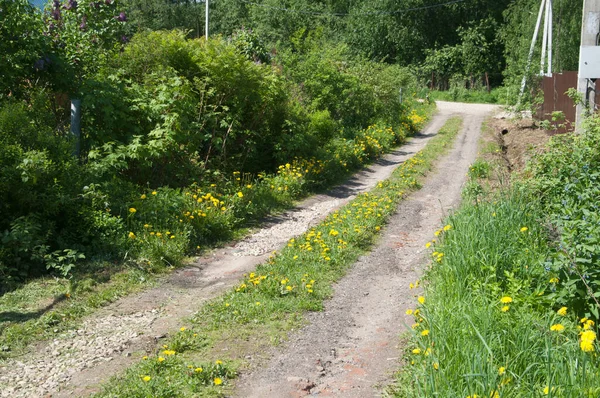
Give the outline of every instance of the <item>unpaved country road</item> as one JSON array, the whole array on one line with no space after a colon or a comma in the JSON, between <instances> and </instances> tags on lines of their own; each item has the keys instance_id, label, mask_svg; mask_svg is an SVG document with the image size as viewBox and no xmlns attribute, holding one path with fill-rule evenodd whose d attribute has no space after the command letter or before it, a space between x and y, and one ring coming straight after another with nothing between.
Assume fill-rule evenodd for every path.
<instances>
[{"instance_id":1,"label":"unpaved country road","mask_svg":"<svg viewBox=\"0 0 600 398\"><path fill-rule=\"evenodd\" d=\"M413 322L404 312L416 305L415 292L409 289L409 284L417 280L423 266L427 263L425 246L450 210L459 204L461 191L469 166L476 158L478 141L483 121L497 107L485 105L473 105L438 102L439 119L451 114L458 114L463 117L463 128L450 153L439 162L435 172L427 178L422 189L412 194L402 202L382 234L379 242L374 250L360 259L343 279L336 285L332 299L327 302L324 311L307 315L309 325L292 335L287 343L273 349L272 360L252 373L243 375L237 383L236 395L240 397L273 398L317 396L354 397L361 398L381 396L382 388L391 381L391 373L400 367L401 348L398 336Z\"/></svg>"},{"instance_id":2,"label":"unpaved country road","mask_svg":"<svg viewBox=\"0 0 600 398\"><path fill-rule=\"evenodd\" d=\"M61 334L51 341L40 344L27 355L0 364L0 397L79 397L97 391L99 385L140 359L145 353L154 351L157 345L156 337L178 330L189 316L198 310L205 301L218 295L239 281L245 273L250 272L268 257L272 251L280 249L289 239L302 233L322 219L330 212L346 203L360 193L368 190L390 175L397 166L420 150L431 136L435 135L450 115L463 110L462 105L439 102L438 113L422 133L412 138L409 142L357 174L343 185L326 194L311 197L292 210L272 219L264 228L233 246L217 250L198 259L194 264L173 273L155 288L122 299L85 319L79 329ZM479 121L487 108L465 107L468 112L475 112ZM473 132L472 137L476 135L480 122L477 122ZM448 179L458 177L450 172ZM322 316L331 316L330 311Z\"/></svg>"}]
</instances>

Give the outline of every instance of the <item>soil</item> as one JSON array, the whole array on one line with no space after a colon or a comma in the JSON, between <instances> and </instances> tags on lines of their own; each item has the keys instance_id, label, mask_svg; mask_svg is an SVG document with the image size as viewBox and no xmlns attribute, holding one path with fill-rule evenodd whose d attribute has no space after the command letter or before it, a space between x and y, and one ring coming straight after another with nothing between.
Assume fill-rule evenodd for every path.
<instances>
[{"instance_id":1,"label":"soil","mask_svg":"<svg viewBox=\"0 0 600 398\"><path fill-rule=\"evenodd\" d=\"M534 120L530 118L526 118L512 119L499 115L489 121L488 126L491 130L491 135L486 138L494 141L501 147L503 159L509 172L518 172L522 171L528 161L537 153L543 150L549 139L557 133L553 131L547 131L539 128Z\"/></svg>"},{"instance_id":2,"label":"soil","mask_svg":"<svg viewBox=\"0 0 600 398\"><path fill-rule=\"evenodd\" d=\"M369 396L376 383L386 380L387 371L398 366L397 333L403 329L404 311L412 299L412 292L407 290L408 283L418 277L419 264L424 264L424 244L438 226L445 213L458 202L465 173L475 156L479 131L485 115L494 110L494 106L457 104L438 102L438 113L422 133L330 192L307 199L293 209L268 220L263 227L244 240L209 253L167 277L156 287L122 299L84 320L82 326L36 346L25 356L5 362L0 366L0 397L52 397L85 396L98 390L99 386L137 361L143 355L154 351L162 338L177 330L207 301L228 289L287 242L321 220L329 213L388 177L396 167L419 151L452 114L462 114L465 118L464 127L451 154L440 163L439 172L428 179L423 189L402 204L374 252L358 261L352 272L338 284L334 298L328 303L325 312L307 315L309 326L291 339L284 358L274 355L273 362L261 372L243 376L239 383L239 394L243 396L286 396L297 392L362 391L358 396ZM273 387L268 391L260 389L267 381Z\"/></svg>"}]
</instances>

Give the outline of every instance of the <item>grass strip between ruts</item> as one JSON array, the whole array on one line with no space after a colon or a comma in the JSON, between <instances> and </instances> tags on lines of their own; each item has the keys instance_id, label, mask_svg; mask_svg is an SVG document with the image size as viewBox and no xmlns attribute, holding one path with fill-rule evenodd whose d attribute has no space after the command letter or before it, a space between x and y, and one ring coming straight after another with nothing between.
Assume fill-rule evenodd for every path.
<instances>
[{"instance_id":1,"label":"grass strip between ruts","mask_svg":"<svg viewBox=\"0 0 600 398\"><path fill-rule=\"evenodd\" d=\"M114 378L105 384L101 397L179 397L221 395L228 390L227 386L238 368L245 365L247 356L264 357L265 349L285 339L289 330L301 326L303 312L321 310L324 302L332 293L332 284L341 278L358 257L372 246L375 238L388 218L395 212L398 204L409 192L419 188L421 179L433 166L435 160L448 151L462 124L461 118L453 118L429 141L424 149L397 168L389 179L380 182L371 192L358 195L354 200L328 216L324 221L301 236L290 240L286 247L260 266L233 289L208 303L184 326L167 341L155 355L147 356L126 371L124 375Z\"/></svg>"}]
</instances>

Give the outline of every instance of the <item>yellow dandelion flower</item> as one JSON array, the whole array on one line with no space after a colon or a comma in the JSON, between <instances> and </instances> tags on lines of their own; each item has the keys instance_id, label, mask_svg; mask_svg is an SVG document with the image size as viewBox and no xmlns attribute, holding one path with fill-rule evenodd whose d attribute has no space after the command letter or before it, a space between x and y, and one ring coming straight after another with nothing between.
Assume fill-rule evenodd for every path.
<instances>
[{"instance_id":1,"label":"yellow dandelion flower","mask_svg":"<svg viewBox=\"0 0 600 398\"><path fill-rule=\"evenodd\" d=\"M165 361L165 358L161 356L160 357L159 355L158 360L159 363Z\"/></svg>"},{"instance_id":2,"label":"yellow dandelion flower","mask_svg":"<svg viewBox=\"0 0 600 398\"><path fill-rule=\"evenodd\" d=\"M522 227L520 230L520 232L526 232L528 229L528 227Z\"/></svg>"},{"instance_id":3,"label":"yellow dandelion flower","mask_svg":"<svg viewBox=\"0 0 600 398\"><path fill-rule=\"evenodd\" d=\"M411 315L413 314L413 310L411 309L407 309L406 312L407 315Z\"/></svg>"},{"instance_id":4,"label":"yellow dandelion flower","mask_svg":"<svg viewBox=\"0 0 600 398\"><path fill-rule=\"evenodd\" d=\"M587 320L584 324L583 326L584 330L591 330L594 325L594 321L590 320Z\"/></svg>"},{"instance_id":5,"label":"yellow dandelion flower","mask_svg":"<svg viewBox=\"0 0 600 398\"><path fill-rule=\"evenodd\" d=\"M421 333L422 336L428 336L430 332L428 331L430 330L425 329L427 330L423 330Z\"/></svg>"},{"instance_id":6,"label":"yellow dandelion flower","mask_svg":"<svg viewBox=\"0 0 600 398\"><path fill-rule=\"evenodd\" d=\"M217 386L222 384L223 382L221 378L217 377L213 380L214 385L218 385Z\"/></svg>"},{"instance_id":7,"label":"yellow dandelion flower","mask_svg":"<svg viewBox=\"0 0 600 398\"><path fill-rule=\"evenodd\" d=\"M195 368L194 371L196 373L200 373L204 370L203 369L202 367L197 367L199 368Z\"/></svg>"},{"instance_id":8,"label":"yellow dandelion flower","mask_svg":"<svg viewBox=\"0 0 600 398\"><path fill-rule=\"evenodd\" d=\"M426 248L430 248L431 246L431 242L427 242L425 245Z\"/></svg>"},{"instance_id":9,"label":"yellow dandelion flower","mask_svg":"<svg viewBox=\"0 0 600 398\"><path fill-rule=\"evenodd\" d=\"M552 331L561 332L564 330L564 326L561 324L555 324L550 327L551 332Z\"/></svg>"},{"instance_id":10,"label":"yellow dandelion flower","mask_svg":"<svg viewBox=\"0 0 600 398\"><path fill-rule=\"evenodd\" d=\"M421 352L422 351L418 348L416 348L412 350L412 353L416 355L420 354Z\"/></svg>"},{"instance_id":11,"label":"yellow dandelion flower","mask_svg":"<svg viewBox=\"0 0 600 398\"><path fill-rule=\"evenodd\" d=\"M148 197L144 194L143 194L139 197L143 200L147 198Z\"/></svg>"},{"instance_id":12,"label":"yellow dandelion flower","mask_svg":"<svg viewBox=\"0 0 600 398\"><path fill-rule=\"evenodd\" d=\"M502 376L503 375L505 374L506 370L506 368L504 367L499 367L498 371L498 375Z\"/></svg>"},{"instance_id":13,"label":"yellow dandelion flower","mask_svg":"<svg viewBox=\"0 0 600 398\"><path fill-rule=\"evenodd\" d=\"M217 365L221 365L224 363L220 360L216 360L215 363Z\"/></svg>"},{"instance_id":14,"label":"yellow dandelion flower","mask_svg":"<svg viewBox=\"0 0 600 398\"><path fill-rule=\"evenodd\" d=\"M152 191L151 195L152 194L153 195L157 195L157 191Z\"/></svg>"},{"instance_id":15,"label":"yellow dandelion flower","mask_svg":"<svg viewBox=\"0 0 600 398\"><path fill-rule=\"evenodd\" d=\"M439 368L439 364L436 362L437 363L433 363L433 368L436 370L440 369Z\"/></svg>"},{"instance_id":16,"label":"yellow dandelion flower","mask_svg":"<svg viewBox=\"0 0 600 398\"><path fill-rule=\"evenodd\" d=\"M452 227L451 225L447 225L443 227L444 232L445 231L449 231Z\"/></svg>"},{"instance_id":17,"label":"yellow dandelion flower","mask_svg":"<svg viewBox=\"0 0 600 398\"><path fill-rule=\"evenodd\" d=\"M129 232L128 237L131 239L135 239L136 237L135 233L133 232Z\"/></svg>"},{"instance_id":18,"label":"yellow dandelion flower","mask_svg":"<svg viewBox=\"0 0 600 398\"><path fill-rule=\"evenodd\" d=\"M424 304L425 300L426 299L422 296L419 296L418 299L417 299L420 304Z\"/></svg>"},{"instance_id":19,"label":"yellow dandelion flower","mask_svg":"<svg viewBox=\"0 0 600 398\"><path fill-rule=\"evenodd\" d=\"M510 308L507 304L505 307L504 305L501 309L502 312L508 312Z\"/></svg>"},{"instance_id":20,"label":"yellow dandelion flower","mask_svg":"<svg viewBox=\"0 0 600 398\"><path fill-rule=\"evenodd\" d=\"M148 360L148 356L143 356L142 359L144 360Z\"/></svg>"},{"instance_id":21,"label":"yellow dandelion flower","mask_svg":"<svg viewBox=\"0 0 600 398\"><path fill-rule=\"evenodd\" d=\"M580 348L585 352L593 352L594 350L594 342L596 338L596 333L591 330L587 330L581 333L581 335Z\"/></svg>"},{"instance_id":22,"label":"yellow dandelion flower","mask_svg":"<svg viewBox=\"0 0 600 398\"><path fill-rule=\"evenodd\" d=\"M240 199L241 198L244 196L242 192L241 191L237 193L237 195Z\"/></svg>"},{"instance_id":23,"label":"yellow dandelion flower","mask_svg":"<svg viewBox=\"0 0 600 398\"><path fill-rule=\"evenodd\" d=\"M130 209L129 207L129 212L133 214L134 212L135 214L137 210L135 208L131 207Z\"/></svg>"},{"instance_id":24,"label":"yellow dandelion flower","mask_svg":"<svg viewBox=\"0 0 600 398\"><path fill-rule=\"evenodd\" d=\"M567 307L563 307L558 310L557 309L557 314L562 316L566 316L567 312Z\"/></svg>"},{"instance_id":25,"label":"yellow dandelion flower","mask_svg":"<svg viewBox=\"0 0 600 398\"><path fill-rule=\"evenodd\" d=\"M500 299L500 302L504 304L508 304L513 302L513 300L512 298L508 296L505 296Z\"/></svg>"},{"instance_id":26,"label":"yellow dandelion flower","mask_svg":"<svg viewBox=\"0 0 600 398\"><path fill-rule=\"evenodd\" d=\"M142 377L142 380L145 382L149 382L151 379L151 377L147 375L146 375Z\"/></svg>"},{"instance_id":27,"label":"yellow dandelion flower","mask_svg":"<svg viewBox=\"0 0 600 398\"><path fill-rule=\"evenodd\" d=\"M176 351L172 350L164 350L163 353L165 356L170 356L175 355Z\"/></svg>"},{"instance_id":28,"label":"yellow dandelion flower","mask_svg":"<svg viewBox=\"0 0 600 398\"><path fill-rule=\"evenodd\" d=\"M555 391L555 387L552 387L550 390L549 386L546 386L543 390L543 394L546 395L547 395L551 392L550 391L554 392Z\"/></svg>"}]
</instances>

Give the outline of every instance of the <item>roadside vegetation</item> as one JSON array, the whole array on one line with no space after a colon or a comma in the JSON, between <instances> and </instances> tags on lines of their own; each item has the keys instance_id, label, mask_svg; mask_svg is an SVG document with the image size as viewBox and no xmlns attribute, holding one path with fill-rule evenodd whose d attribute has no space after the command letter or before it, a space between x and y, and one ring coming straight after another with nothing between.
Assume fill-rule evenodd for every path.
<instances>
[{"instance_id":1,"label":"roadside vegetation","mask_svg":"<svg viewBox=\"0 0 600 398\"><path fill-rule=\"evenodd\" d=\"M433 107L419 104L412 95L398 96L400 86L412 94L417 81L405 67L367 60L352 53L347 46L329 43L323 35L313 35L271 54L254 32L240 28L227 37L192 39L183 30L131 32L128 14L120 1L50 1L42 13L21 0L0 2L3 15L0 36L14 39L0 41L0 50L6 55L0 62L0 296L0 357L15 355L33 340L52 336L95 309L154 282L158 274L183 264L185 258L240 236L264 216L287 207L312 192L326 189L403 142L421 127ZM70 133L70 99L81 99L81 137Z\"/></svg>"},{"instance_id":2,"label":"roadside vegetation","mask_svg":"<svg viewBox=\"0 0 600 398\"><path fill-rule=\"evenodd\" d=\"M486 181L498 166L479 160L471 169L464 205L446 220L446 226L432 237L431 249L432 261L422 281L424 291L409 313L415 317L403 368L394 389L397 397L423 397L444 396L467 397L596 397L600 394L600 367L597 336L599 280L597 268L599 235L597 203L592 199L598 195L599 156L597 143L600 136L600 119L594 118L587 121L585 134L555 136L544 153L536 155L520 176L498 190L485 189ZM489 147L492 152L501 149Z\"/></svg>"},{"instance_id":3,"label":"roadside vegetation","mask_svg":"<svg viewBox=\"0 0 600 398\"><path fill-rule=\"evenodd\" d=\"M271 256L268 262L259 266L234 288L208 303L183 326L181 330L168 340L156 355L145 356L123 376L107 382L105 391L98 397L184 397L213 392L216 386L225 385L235 376L235 369L243 365L247 355L258 355L270 346L285 340L288 331L301 325L304 311L321 311L325 299L331 296L333 283L340 278L359 256L371 247L390 216L407 193L419 188L421 179L433 167L435 160L448 151L461 126L462 120L455 117L447 123L425 148L395 170L390 178L381 182L371 191L360 195L343 207L335 211L319 224L302 235L289 241L286 247ZM219 348L227 347L228 359Z\"/></svg>"}]
</instances>

